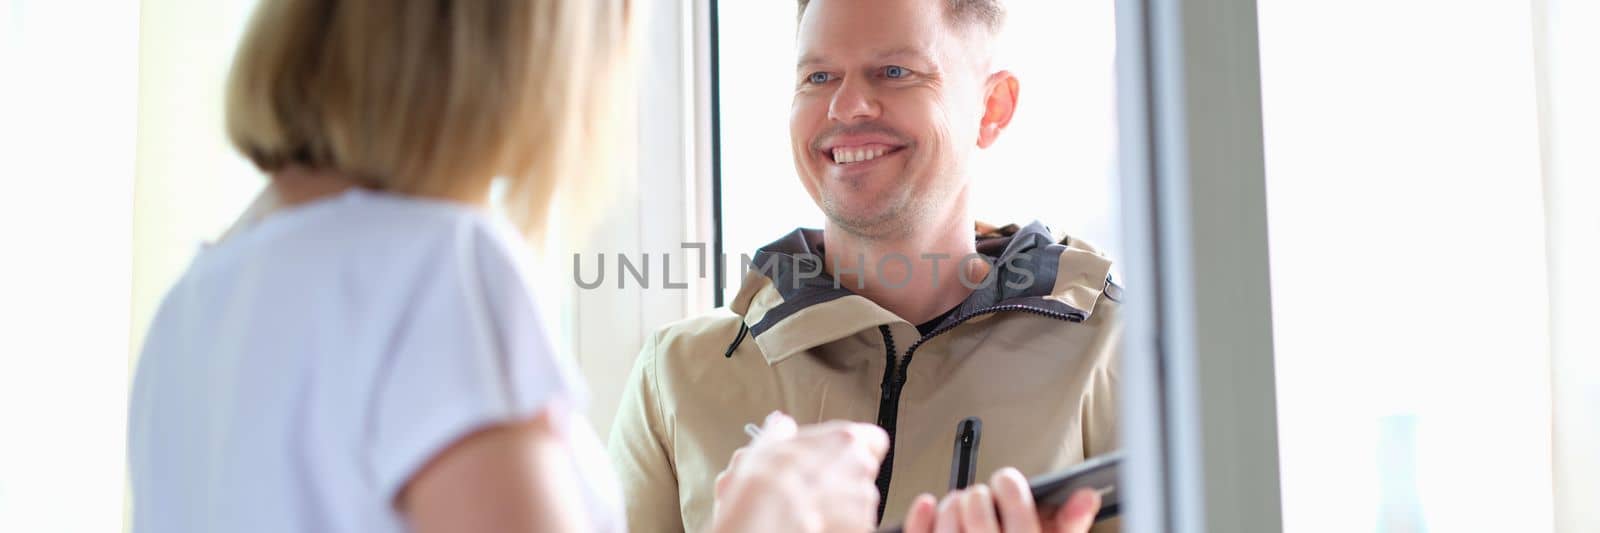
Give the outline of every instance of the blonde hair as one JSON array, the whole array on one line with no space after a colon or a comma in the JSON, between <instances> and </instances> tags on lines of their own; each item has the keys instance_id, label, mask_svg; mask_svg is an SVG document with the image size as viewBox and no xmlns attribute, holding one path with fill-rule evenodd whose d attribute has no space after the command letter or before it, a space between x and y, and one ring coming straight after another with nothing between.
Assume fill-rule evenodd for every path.
<instances>
[{"instance_id":1,"label":"blonde hair","mask_svg":"<svg viewBox=\"0 0 1600 533\"><path fill-rule=\"evenodd\" d=\"M263 0L235 56L226 91L226 129L233 146L268 174L293 166L339 171L370 187L405 194L482 204L495 177L506 177L505 210L526 236L537 242L557 193L575 194L580 202L593 200L610 176L618 156L601 149L632 144L619 142L630 84L631 0Z\"/></svg>"}]
</instances>

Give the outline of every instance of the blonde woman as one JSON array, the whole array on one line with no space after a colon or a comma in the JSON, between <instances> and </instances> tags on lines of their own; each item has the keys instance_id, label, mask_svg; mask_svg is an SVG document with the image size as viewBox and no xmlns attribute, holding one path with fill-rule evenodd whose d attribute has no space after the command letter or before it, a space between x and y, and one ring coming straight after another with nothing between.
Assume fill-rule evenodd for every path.
<instances>
[{"instance_id":1,"label":"blonde woman","mask_svg":"<svg viewBox=\"0 0 1600 533\"><path fill-rule=\"evenodd\" d=\"M234 146L271 178L265 195L222 240L201 251L170 291L149 328L131 398L129 456L133 495L133 532L622 531L617 494L600 445L579 417L585 396L577 374L554 352L531 295L543 287L524 273L525 242L542 231L551 199L595 197L593 177L607 173L589 164L613 158L595 150L618 145L607 111L624 85L631 5L627 0L263 0L237 53L227 88L227 132ZM888 437L872 426L842 422L801 428L777 414L719 484L718 530L861 530L870 526L876 503L872 481ZM490 185L505 179L504 219L487 209Z\"/></svg>"}]
</instances>

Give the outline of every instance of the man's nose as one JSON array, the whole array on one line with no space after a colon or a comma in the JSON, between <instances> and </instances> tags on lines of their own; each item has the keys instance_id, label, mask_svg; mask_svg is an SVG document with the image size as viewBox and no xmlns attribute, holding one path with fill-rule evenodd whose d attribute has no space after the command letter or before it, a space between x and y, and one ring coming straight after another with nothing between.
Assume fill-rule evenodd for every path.
<instances>
[{"instance_id":1,"label":"man's nose","mask_svg":"<svg viewBox=\"0 0 1600 533\"><path fill-rule=\"evenodd\" d=\"M842 80L833 96L829 109L829 118L834 121L843 122L852 122L877 118L880 112L880 107L875 94L870 84L863 81L858 81L859 77L849 76Z\"/></svg>"}]
</instances>

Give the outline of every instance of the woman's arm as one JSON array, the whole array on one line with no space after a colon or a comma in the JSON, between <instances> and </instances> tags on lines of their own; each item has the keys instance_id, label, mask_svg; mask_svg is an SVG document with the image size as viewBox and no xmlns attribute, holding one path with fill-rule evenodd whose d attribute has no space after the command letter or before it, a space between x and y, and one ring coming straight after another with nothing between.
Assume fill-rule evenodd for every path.
<instances>
[{"instance_id":1,"label":"woman's arm","mask_svg":"<svg viewBox=\"0 0 1600 533\"><path fill-rule=\"evenodd\" d=\"M558 414L547 408L530 420L491 426L464 437L437 455L412 478L397 498L396 506L407 519L412 531L419 533L452 532L592 531L583 498L583 485L574 466L575 456L563 434L566 429Z\"/></svg>"}]
</instances>

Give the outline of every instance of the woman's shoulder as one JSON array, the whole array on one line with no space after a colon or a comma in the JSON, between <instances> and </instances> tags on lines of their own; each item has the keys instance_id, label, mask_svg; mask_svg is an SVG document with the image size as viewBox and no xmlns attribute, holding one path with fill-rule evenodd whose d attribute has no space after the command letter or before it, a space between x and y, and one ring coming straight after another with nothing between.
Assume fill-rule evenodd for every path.
<instances>
[{"instance_id":1,"label":"woman's shoulder","mask_svg":"<svg viewBox=\"0 0 1600 533\"><path fill-rule=\"evenodd\" d=\"M409 267L418 271L411 279L450 277L474 282L478 287L461 287L470 290L492 287L498 290L530 291L531 252L525 241L508 221L487 209L441 201L369 192L359 194L345 220L329 222L329 226L347 228L351 232L342 238L350 249L361 251L353 259L371 270L382 269L404 270Z\"/></svg>"}]
</instances>

